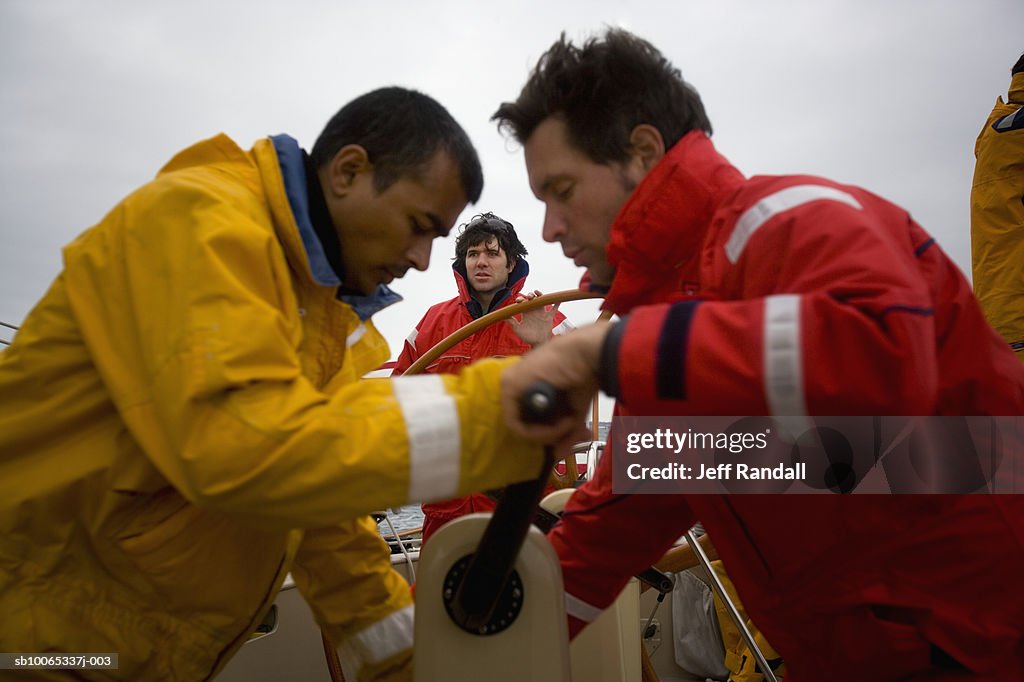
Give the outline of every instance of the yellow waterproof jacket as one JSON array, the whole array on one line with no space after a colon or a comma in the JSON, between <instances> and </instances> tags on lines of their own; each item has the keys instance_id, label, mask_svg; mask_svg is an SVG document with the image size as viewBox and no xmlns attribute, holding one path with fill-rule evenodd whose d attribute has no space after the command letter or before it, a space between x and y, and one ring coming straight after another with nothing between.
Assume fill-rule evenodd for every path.
<instances>
[{"instance_id":1,"label":"yellow waterproof jacket","mask_svg":"<svg viewBox=\"0 0 1024 682\"><path fill-rule=\"evenodd\" d=\"M117 652L117 671L87 671L97 679L198 680L212 678L246 639L272 602L288 571L338 649L349 680L408 679L413 612L407 584L391 568L387 550L367 512L414 501L445 499L537 475L541 450L515 440L501 427L498 399L501 362L484 361L460 375L358 380L389 356L383 336L332 288L316 285L288 195L276 141L261 140L247 153L222 135L180 152L160 173L64 250L64 268L0 359L0 650L11 652Z\"/></svg>"},{"instance_id":2,"label":"yellow waterproof jacket","mask_svg":"<svg viewBox=\"0 0 1024 682\"><path fill-rule=\"evenodd\" d=\"M976 164L971 195L971 222L973 287L988 320L1024 361L1024 109L1024 72L1013 75L1006 102L999 98L977 140L975 148Z\"/></svg>"}]
</instances>

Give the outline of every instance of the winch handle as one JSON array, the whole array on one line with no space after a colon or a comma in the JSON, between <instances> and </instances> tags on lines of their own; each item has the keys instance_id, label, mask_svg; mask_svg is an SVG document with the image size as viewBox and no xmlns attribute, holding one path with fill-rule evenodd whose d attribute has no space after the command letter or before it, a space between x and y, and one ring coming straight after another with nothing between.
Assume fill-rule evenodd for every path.
<instances>
[{"instance_id":1,"label":"winch handle","mask_svg":"<svg viewBox=\"0 0 1024 682\"><path fill-rule=\"evenodd\" d=\"M495 609L497 603L513 569L515 562L529 529L534 512L543 495L554 458L552 447L544 447L544 462L536 479L507 486L485 530L463 578L457 588L450 610L453 619L463 630L482 634ZM523 421L534 423L551 423L570 411L566 395L546 382L537 382L526 389L520 400L520 415Z\"/></svg>"}]
</instances>

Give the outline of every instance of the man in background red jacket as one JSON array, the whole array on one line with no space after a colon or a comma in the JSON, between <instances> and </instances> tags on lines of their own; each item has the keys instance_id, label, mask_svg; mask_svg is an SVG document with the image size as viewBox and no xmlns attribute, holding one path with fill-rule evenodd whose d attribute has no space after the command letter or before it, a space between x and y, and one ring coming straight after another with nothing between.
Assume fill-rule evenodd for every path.
<instances>
[{"instance_id":1,"label":"man in background red jacket","mask_svg":"<svg viewBox=\"0 0 1024 682\"><path fill-rule=\"evenodd\" d=\"M566 439L598 387L619 400L618 416L753 415L805 419L819 415L949 415L1024 415L1024 368L986 321L962 273L906 211L864 190L811 176L745 177L713 148L704 104L674 66L652 45L622 30L612 30L577 47L563 37L542 56L516 101L503 104L494 116L523 145L530 187L546 207L543 236L589 272L593 282L610 286L604 305L623 318L617 323L585 327L532 353L502 376L505 417L523 435L550 442ZM632 456L609 447L594 478L576 491L550 538L560 558L573 636L607 608L632 574L654 563L698 519L706 528L749 614L788 665L787 682L865 680L1021 680L1024 669L1024 594L1017 588L1024 571L1024 496L1018 494L926 495L640 494L612 487L615 460ZM547 426L519 422L516 400L539 379L567 391L574 414ZM967 480L952 479L939 492L987 492ZM1009 461L1020 466L1019 439Z\"/></svg>"},{"instance_id":2,"label":"man in background red jacket","mask_svg":"<svg viewBox=\"0 0 1024 682\"><path fill-rule=\"evenodd\" d=\"M456 297L431 306L406 340L392 375L402 375L420 356L452 333L488 313L517 302L533 298L541 292L522 293L529 270L526 249L520 241L511 223L489 212L475 217L460 229L452 267L459 293ZM521 355L546 342L555 334L564 333L574 328L556 307L538 309L482 329L452 347L423 370L428 373L458 373L469 364L481 358ZM423 504L423 542L449 520L474 512L491 511L496 505L485 493L475 493L465 497Z\"/></svg>"}]
</instances>

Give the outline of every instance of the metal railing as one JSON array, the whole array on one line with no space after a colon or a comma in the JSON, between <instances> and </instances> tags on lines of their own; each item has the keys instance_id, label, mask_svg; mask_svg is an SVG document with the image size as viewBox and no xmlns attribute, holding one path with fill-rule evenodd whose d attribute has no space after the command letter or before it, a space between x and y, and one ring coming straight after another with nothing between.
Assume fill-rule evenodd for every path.
<instances>
[{"instance_id":1,"label":"metal railing","mask_svg":"<svg viewBox=\"0 0 1024 682\"><path fill-rule=\"evenodd\" d=\"M19 329L17 326L13 325L0 321L0 326L11 330L16 331ZM6 346L10 345L10 340L0 338L0 345Z\"/></svg>"}]
</instances>

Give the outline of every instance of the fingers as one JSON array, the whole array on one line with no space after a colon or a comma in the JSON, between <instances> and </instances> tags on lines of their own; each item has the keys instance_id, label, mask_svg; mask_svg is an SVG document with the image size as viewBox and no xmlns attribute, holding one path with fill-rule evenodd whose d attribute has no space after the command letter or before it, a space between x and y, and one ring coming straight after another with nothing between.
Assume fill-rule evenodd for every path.
<instances>
[{"instance_id":1,"label":"fingers","mask_svg":"<svg viewBox=\"0 0 1024 682\"><path fill-rule=\"evenodd\" d=\"M580 430L585 420L591 401L597 392L596 361L590 359L591 349L580 344L588 343L588 333L584 332L578 339L557 338L532 351L519 362L509 367L503 372L501 384L501 400L507 426L513 432L534 442L554 443ZM519 401L523 393L537 381L544 381L565 392L569 401L570 416L560 418L555 423L542 425L523 422L519 411Z\"/></svg>"},{"instance_id":2,"label":"fingers","mask_svg":"<svg viewBox=\"0 0 1024 682\"><path fill-rule=\"evenodd\" d=\"M535 290L532 292L522 292L517 295L515 299L515 303L521 303L519 302L529 301L542 295L542 294L539 290Z\"/></svg>"}]
</instances>

